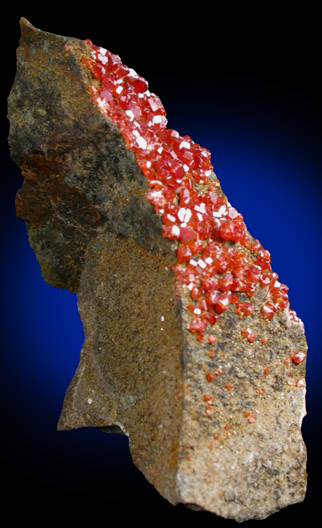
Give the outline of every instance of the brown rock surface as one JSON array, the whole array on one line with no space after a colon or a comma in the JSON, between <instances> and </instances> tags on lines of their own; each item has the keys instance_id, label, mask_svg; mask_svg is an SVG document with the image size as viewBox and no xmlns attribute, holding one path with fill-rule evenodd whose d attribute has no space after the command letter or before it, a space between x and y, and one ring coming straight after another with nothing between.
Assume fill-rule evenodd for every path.
<instances>
[{"instance_id":1,"label":"brown rock surface","mask_svg":"<svg viewBox=\"0 0 322 528\"><path fill-rule=\"evenodd\" d=\"M11 156L23 172L24 183L16 198L17 214L25 220L31 245L40 263L44 280L57 287L66 288L78 295L78 304L85 332L85 340L78 368L67 391L58 427L64 429L91 426L123 432L129 436L133 461L160 493L173 504L181 503L239 521L264 518L283 507L304 500L306 488L306 451L301 434L301 424L305 411L305 361L297 364L290 359L295 351L306 354L306 343L302 325L291 323L287 308L268 321L261 317L260 310L265 300L265 290L258 286L252 299L255 309L251 316L252 331L261 338L251 343L241 335L246 320L238 318L232 304L211 330L216 339L214 358L208 356L209 345L199 341L185 328L189 315L187 294L177 294L171 266L175 258L176 244L162 237L161 221L145 198L148 187L131 151L127 149L118 128L92 104L87 88L93 81L88 70L80 66L80 58L89 54L83 41L39 31L22 18L22 37L17 53L17 73L8 102ZM216 373L212 382L205 378L208 372Z\"/></svg>"}]
</instances>

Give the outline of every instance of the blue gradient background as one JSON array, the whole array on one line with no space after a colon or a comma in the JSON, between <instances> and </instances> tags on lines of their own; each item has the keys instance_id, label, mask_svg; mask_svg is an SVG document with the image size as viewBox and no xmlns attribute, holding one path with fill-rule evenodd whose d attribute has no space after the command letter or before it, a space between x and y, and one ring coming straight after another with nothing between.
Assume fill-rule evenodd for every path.
<instances>
[{"instance_id":1,"label":"blue gradient background","mask_svg":"<svg viewBox=\"0 0 322 528\"><path fill-rule=\"evenodd\" d=\"M320 375L322 365L320 339L321 319L321 298L320 283L322 255L321 242L321 94L313 43L306 41L307 49L300 46L290 53L287 36L284 47L279 39L273 48L264 38L248 47L237 39L232 53L216 32L191 43L175 22L167 34L163 49L157 39L147 44L145 34L139 37L131 15L124 18L129 40L123 41L118 30L90 17L48 17L29 8L20 13L9 14L10 37L7 43L8 74L2 100L1 185L1 326L2 468L5 485L4 503L16 520L22 511L31 520L41 519L41 510L45 507L49 518L64 514L73 526L87 515L94 521L104 521L111 513L130 514L133 520L142 520L154 514L157 519L180 521L195 520L199 523L236 524L205 513L194 513L180 506L174 508L162 499L133 465L129 454L127 438L90 429L57 433L56 428L65 392L77 366L83 341L83 333L75 296L47 285L41 278L39 265L29 245L23 221L15 217L14 196L22 181L20 171L11 160L6 143L8 131L5 102L14 78L15 52L19 38L18 17L25 16L37 27L54 33L90 39L120 55L123 61L148 80L152 91L159 95L167 111L168 125L210 150L215 171L229 200L243 215L249 231L271 252L273 269L289 287L291 306L304 321L309 348L307 366L307 415L303 422L303 433L308 449L309 486L305 503L284 509L261 523L267 525L277 521L302 520L317 507L320 488L319 474L321 470Z\"/></svg>"}]
</instances>

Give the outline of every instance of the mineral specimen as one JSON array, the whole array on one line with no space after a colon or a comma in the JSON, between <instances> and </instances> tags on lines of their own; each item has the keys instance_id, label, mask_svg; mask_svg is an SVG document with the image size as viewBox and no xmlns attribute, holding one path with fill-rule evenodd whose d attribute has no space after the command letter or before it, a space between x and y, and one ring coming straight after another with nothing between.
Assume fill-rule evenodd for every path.
<instances>
[{"instance_id":1,"label":"mineral specimen","mask_svg":"<svg viewBox=\"0 0 322 528\"><path fill-rule=\"evenodd\" d=\"M167 126L166 112L159 98L149 91L146 80L122 63L120 57L88 41L41 32L22 17L16 76L8 101L10 128L9 141L12 158L21 169L25 181L16 198L17 215L25 220L30 243L39 261L45 282L75 292L86 336L77 371L68 388L58 426L60 430L90 426L128 434L133 461L164 498L174 505L180 503L240 521L265 518L282 507L304 500L306 485L306 449L300 432L305 409L305 363L307 347L302 322L289 307L288 290L271 268L270 253L248 232L242 216L228 201L213 170L209 151Z\"/></svg>"}]
</instances>

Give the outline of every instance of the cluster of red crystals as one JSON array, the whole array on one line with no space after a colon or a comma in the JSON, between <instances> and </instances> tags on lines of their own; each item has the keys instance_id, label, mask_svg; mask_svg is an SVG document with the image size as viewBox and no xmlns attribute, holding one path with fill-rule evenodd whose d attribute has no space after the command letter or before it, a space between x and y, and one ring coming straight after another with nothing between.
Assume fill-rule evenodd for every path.
<instances>
[{"instance_id":1,"label":"cluster of red crystals","mask_svg":"<svg viewBox=\"0 0 322 528\"><path fill-rule=\"evenodd\" d=\"M166 112L159 98L148 90L148 83L132 69L122 64L120 57L86 40L92 59L83 58L82 62L92 73L98 82L90 88L92 100L99 108L101 112L117 124L128 148L134 152L138 165L148 181L149 189L146 197L162 220L162 230L163 236L177 242L177 259L174 268L177 285L189 291L192 303L191 308L192 318L188 328L201 341L208 325L213 325L232 303L239 318L252 314L253 309L252 302L240 302L240 294L245 294L251 299L257 285L267 289L267 301L261 312L264 319L270 320L276 311L283 311L288 304L287 287L279 282L277 274L272 272L269 252L263 249L259 241L250 238L242 217L220 192L218 181L214 175L209 151L196 143L188 136L181 137L177 131L167 128ZM292 322L297 322L295 315Z\"/></svg>"}]
</instances>

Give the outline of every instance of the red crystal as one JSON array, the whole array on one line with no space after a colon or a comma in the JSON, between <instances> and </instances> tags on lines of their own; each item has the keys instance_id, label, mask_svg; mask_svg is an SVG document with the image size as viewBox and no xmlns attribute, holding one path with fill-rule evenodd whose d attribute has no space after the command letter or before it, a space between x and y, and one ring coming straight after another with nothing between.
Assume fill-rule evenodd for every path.
<instances>
[{"instance_id":1,"label":"red crystal","mask_svg":"<svg viewBox=\"0 0 322 528\"><path fill-rule=\"evenodd\" d=\"M182 263L186 261L189 261L192 255L191 249L186 245L182 244L178 246L177 253L177 259L179 263Z\"/></svg>"},{"instance_id":2,"label":"red crystal","mask_svg":"<svg viewBox=\"0 0 322 528\"><path fill-rule=\"evenodd\" d=\"M228 273L223 276L223 277L219 279L218 284L219 289L223 292L227 292L230 291L234 283L233 275L230 273Z\"/></svg>"},{"instance_id":3,"label":"red crystal","mask_svg":"<svg viewBox=\"0 0 322 528\"><path fill-rule=\"evenodd\" d=\"M205 411L206 416L210 417L212 413L212 408L209 406L208 405Z\"/></svg>"},{"instance_id":4,"label":"red crystal","mask_svg":"<svg viewBox=\"0 0 322 528\"><path fill-rule=\"evenodd\" d=\"M228 308L229 304L229 294L225 293L221 294L219 294L219 295L214 305L214 306L216 310L220 315L222 313Z\"/></svg>"},{"instance_id":5,"label":"red crystal","mask_svg":"<svg viewBox=\"0 0 322 528\"><path fill-rule=\"evenodd\" d=\"M250 315L253 311L254 308L252 304L247 302L241 302L243 303L238 303L236 304L235 313L239 315L240 317L242 316L246 316Z\"/></svg>"},{"instance_id":6,"label":"red crystal","mask_svg":"<svg viewBox=\"0 0 322 528\"><path fill-rule=\"evenodd\" d=\"M296 364L298 364L304 361L306 357L306 355L305 354L301 352L298 352L292 355L292 361Z\"/></svg>"},{"instance_id":7,"label":"red crystal","mask_svg":"<svg viewBox=\"0 0 322 528\"><path fill-rule=\"evenodd\" d=\"M247 338L249 342L254 342L256 338L255 334L249 329L251 328L246 328L242 330L241 331L241 335L245 338Z\"/></svg>"},{"instance_id":8,"label":"red crystal","mask_svg":"<svg viewBox=\"0 0 322 528\"><path fill-rule=\"evenodd\" d=\"M239 298L237 294L235 293L231 293L230 298L230 303L232 304L236 304L238 302Z\"/></svg>"},{"instance_id":9,"label":"red crystal","mask_svg":"<svg viewBox=\"0 0 322 528\"><path fill-rule=\"evenodd\" d=\"M146 91L148 87L148 83L141 77L132 77L128 76L127 78L129 83L131 84L136 92L137 93L142 93Z\"/></svg>"},{"instance_id":10,"label":"red crystal","mask_svg":"<svg viewBox=\"0 0 322 528\"><path fill-rule=\"evenodd\" d=\"M196 240L197 236L196 230L195 232L192 227L186 226L188 227L181 227L180 232L180 241L182 242L186 242L194 240Z\"/></svg>"},{"instance_id":11,"label":"red crystal","mask_svg":"<svg viewBox=\"0 0 322 528\"><path fill-rule=\"evenodd\" d=\"M202 333L205 329L208 323L204 320L198 317L196 317L190 322L189 326L189 330L192 332L195 332Z\"/></svg>"},{"instance_id":12,"label":"red crystal","mask_svg":"<svg viewBox=\"0 0 322 528\"><path fill-rule=\"evenodd\" d=\"M217 289L218 284L218 280L216 278L212 277L210 278L201 278L201 283L204 291L208 292L212 292Z\"/></svg>"},{"instance_id":13,"label":"red crystal","mask_svg":"<svg viewBox=\"0 0 322 528\"><path fill-rule=\"evenodd\" d=\"M192 289L190 294L192 299L196 300L200 299L200 298L202 294L202 289L197 287L192 288ZM197 305L199 309L201 308Z\"/></svg>"},{"instance_id":14,"label":"red crystal","mask_svg":"<svg viewBox=\"0 0 322 528\"><path fill-rule=\"evenodd\" d=\"M208 403L208 405L212 405L214 401L214 397L215 396L211 395L204 394L203 397L204 401Z\"/></svg>"},{"instance_id":15,"label":"red crystal","mask_svg":"<svg viewBox=\"0 0 322 528\"><path fill-rule=\"evenodd\" d=\"M160 112L160 113L165 115L165 112L162 104L159 98L159 97L154 94L150 94L150 96L148 96L147 101L153 113Z\"/></svg>"},{"instance_id":16,"label":"red crystal","mask_svg":"<svg viewBox=\"0 0 322 528\"><path fill-rule=\"evenodd\" d=\"M267 320L271 320L273 318L275 310L275 307L273 303L269 302L268 302L263 305L261 312L262 317Z\"/></svg>"}]
</instances>

